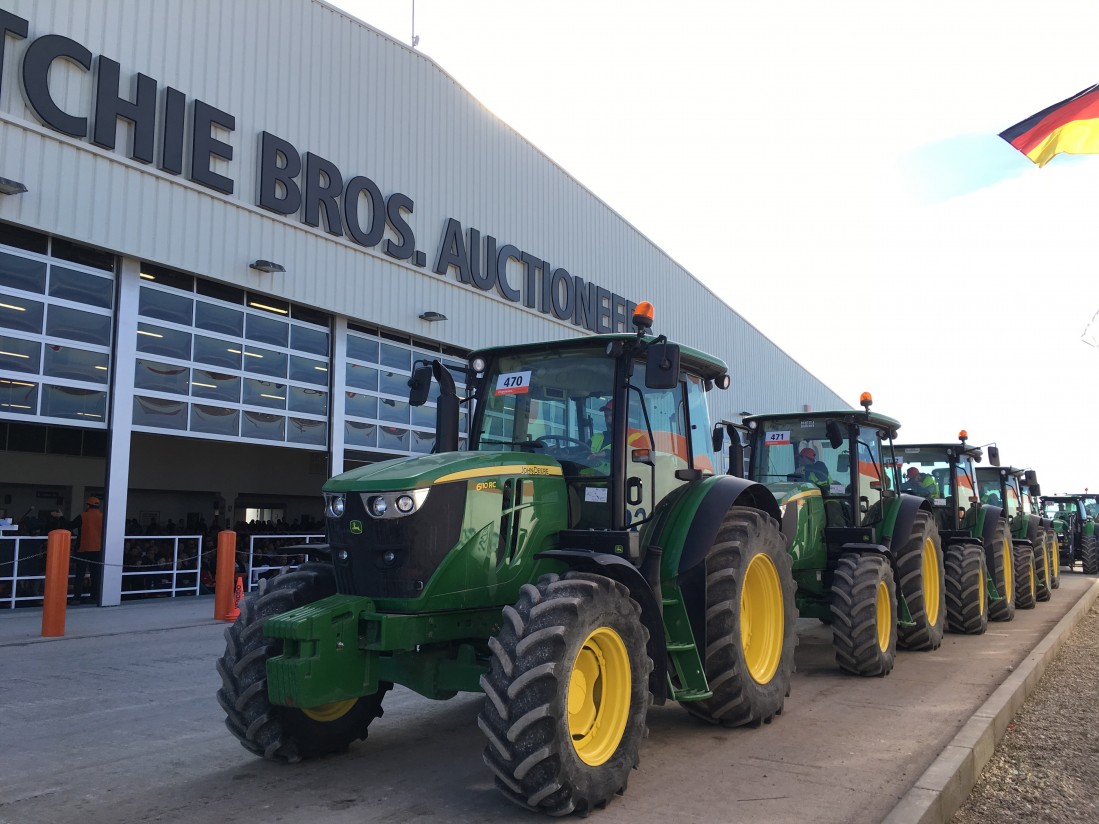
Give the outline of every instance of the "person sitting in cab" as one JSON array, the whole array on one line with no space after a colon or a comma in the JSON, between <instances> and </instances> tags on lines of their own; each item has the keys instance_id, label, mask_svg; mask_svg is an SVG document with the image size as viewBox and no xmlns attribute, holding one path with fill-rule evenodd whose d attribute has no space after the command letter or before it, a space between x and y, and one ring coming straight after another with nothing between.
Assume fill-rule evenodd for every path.
<instances>
[{"instance_id":1,"label":"person sitting in cab","mask_svg":"<svg viewBox=\"0 0 1099 824\"><path fill-rule=\"evenodd\" d=\"M932 476L920 472L918 467L910 466L906 473L906 480L901 486L901 491L929 499L940 497L937 483Z\"/></svg>"},{"instance_id":2,"label":"person sitting in cab","mask_svg":"<svg viewBox=\"0 0 1099 824\"><path fill-rule=\"evenodd\" d=\"M799 451L798 468L794 476L803 481L816 484L823 487L827 490L831 484L831 478L827 466L817 459L817 451L811 447L805 447Z\"/></svg>"}]
</instances>

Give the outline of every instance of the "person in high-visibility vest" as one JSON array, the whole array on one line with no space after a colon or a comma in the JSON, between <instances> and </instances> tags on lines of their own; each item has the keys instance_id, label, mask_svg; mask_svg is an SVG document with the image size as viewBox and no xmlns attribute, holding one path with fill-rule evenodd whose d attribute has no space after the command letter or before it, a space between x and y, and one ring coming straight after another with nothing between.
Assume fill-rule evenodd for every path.
<instances>
[{"instance_id":1,"label":"person in high-visibility vest","mask_svg":"<svg viewBox=\"0 0 1099 824\"><path fill-rule=\"evenodd\" d=\"M79 530L77 549L73 559L73 570L75 575L74 588L74 601L79 604L83 595L85 574L91 573L91 602L98 604L102 578L102 549L103 515L99 507L100 500L93 496L86 499L86 510L72 522L72 526Z\"/></svg>"},{"instance_id":2,"label":"person in high-visibility vest","mask_svg":"<svg viewBox=\"0 0 1099 824\"><path fill-rule=\"evenodd\" d=\"M929 499L939 497L938 485L932 476L920 472L917 466L910 466L906 473L906 480L901 487L901 491L917 495Z\"/></svg>"}]
</instances>

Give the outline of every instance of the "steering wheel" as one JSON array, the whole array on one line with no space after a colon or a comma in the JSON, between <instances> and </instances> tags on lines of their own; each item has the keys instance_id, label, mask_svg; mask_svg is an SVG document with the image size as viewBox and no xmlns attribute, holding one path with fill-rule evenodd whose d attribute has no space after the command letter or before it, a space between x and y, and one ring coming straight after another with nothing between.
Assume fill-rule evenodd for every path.
<instances>
[{"instance_id":1,"label":"steering wheel","mask_svg":"<svg viewBox=\"0 0 1099 824\"><path fill-rule=\"evenodd\" d=\"M587 450L589 445L578 439L565 435L549 434L536 437L533 442L547 448L550 442L554 442L559 443L566 447L572 445Z\"/></svg>"}]
</instances>

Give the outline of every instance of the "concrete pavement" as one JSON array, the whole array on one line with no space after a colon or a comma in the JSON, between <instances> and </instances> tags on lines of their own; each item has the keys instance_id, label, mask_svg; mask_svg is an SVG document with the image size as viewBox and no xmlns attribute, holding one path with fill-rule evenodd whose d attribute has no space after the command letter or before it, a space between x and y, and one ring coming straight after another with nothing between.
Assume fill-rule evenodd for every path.
<instances>
[{"instance_id":1,"label":"concrete pavement","mask_svg":"<svg viewBox=\"0 0 1099 824\"><path fill-rule=\"evenodd\" d=\"M0 824L100 824L139 821L219 822L275 814L282 822L466 822L539 820L507 803L495 790L479 755L484 743L474 721L480 696L433 702L405 690L395 689L371 735L344 755L287 766L258 761L228 736L213 696L224 623L213 620L213 597L132 601L118 607L69 609L64 638L41 638L41 610L18 610L0 615ZM935 652L900 653L894 673L882 680L844 677L834 668L829 629L814 621L799 620L798 668L783 716L757 730L726 730L700 724L673 704L652 709L640 767L625 795L597 813L601 824L684 822L855 823L944 821L965 796L1008 722L1079 615L1099 594L1096 579L1066 572L1053 599L978 637L949 635Z\"/></svg>"}]
</instances>

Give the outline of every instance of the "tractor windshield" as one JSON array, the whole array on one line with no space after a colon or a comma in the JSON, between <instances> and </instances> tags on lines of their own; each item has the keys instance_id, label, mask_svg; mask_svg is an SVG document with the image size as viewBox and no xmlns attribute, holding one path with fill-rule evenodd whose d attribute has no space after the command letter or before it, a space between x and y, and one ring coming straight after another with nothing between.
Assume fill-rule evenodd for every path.
<instances>
[{"instance_id":1,"label":"tractor windshield","mask_svg":"<svg viewBox=\"0 0 1099 824\"><path fill-rule=\"evenodd\" d=\"M966 455L956 462L945 447L929 446L908 446L897 448L897 463L902 475L901 491L927 499L933 505L938 526L942 529L956 529L955 512L962 519L972 497L975 501L974 484Z\"/></svg>"},{"instance_id":2,"label":"tractor windshield","mask_svg":"<svg viewBox=\"0 0 1099 824\"><path fill-rule=\"evenodd\" d=\"M474 448L481 451L538 450L557 455L567 455L568 460L591 470L609 471L611 442L609 431L614 381L615 362L601 351L573 350L529 351L499 357L485 379L481 423Z\"/></svg>"},{"instance_id":3,"label":"tractor windshield","mask_svg":"<svg viewBox=\"0 0 1099 824\"><path fill-rule=\"evenodd\" d=\"M1078 514L1078 503L1074 500L1070 499L1058 500L1050 500L1046 499L1043 505L1045 517L1052 519L1062 518L1066 515L1071 514Z\"/></svg>"},{"instance_id":4,"label":"tractor windshield","mask_svg":"<svg viewBox=\"0 0 1099 824\"><path fill-rule=\"evenodd\" d=\"M660 500L687 481L676 476L680 470L695 469L705 475L714 473L703 379L692 375L672 389L654 389L646 387L646 363L640 359L633 364L633 375L625 392L616 392L616 361L600 349L561 348L521 351L497 357L487 371L480 400L479 423L472 437L473 448L480 451L531 451L559 460L569 489L570 525L581 528L608 528L613 524L635 525L650 518ZM629 490L621 511L611 513L613 466L621 465L619 454L624 448L625 477L619 480ZM624 404L624 429L618 438L614 437L615 403Z\"/></svg>"},{"instance_id":5,"label":"tractor windshield","mask_svg":"<svg viewBox=\"0 0 1099 824\"><path fill-rule=\"evenodd\" d=\"M754 433L750 475L752 479L767 486L783 504L816 489L826 499L835 499L835 505L825 502L830 509L830 523L834 525L855 525L852 496L857 494L859 511L866 514L859 519L865 524L880 516L881 508L873 506L881 501L884 491L896 489L892 469L883 458L881 434L876 428L867 426L852 427L836 419L781 419L760 421ZM852 457L850 436L854 430L856 455Z\"/></svg>"}]
</instances>

